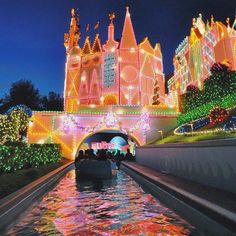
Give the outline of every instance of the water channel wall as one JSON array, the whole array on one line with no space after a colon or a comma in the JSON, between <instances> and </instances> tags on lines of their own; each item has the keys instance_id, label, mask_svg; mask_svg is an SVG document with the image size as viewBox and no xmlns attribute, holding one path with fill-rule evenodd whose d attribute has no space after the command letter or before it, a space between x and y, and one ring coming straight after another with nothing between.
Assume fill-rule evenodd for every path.
<instances>
[{"instance_id":1,"label":"water channel wall","mask_svg":"<svg viewBox=\"0 0 236 236\"><path fill-rule=\"evenodd\" d=\"M57 183L59 179L63 176L75 165L71 162L62 166L42 177L36 180L15 192L11 194L0 200L0 235L4 235L6 229L10 227L25 210L29 207Z\"/></svg>"},{"instance_id":2,"label":"water channel wall","mask_svg":"<svg viewBox=\"0 0 236 236\"><path fill-rule=\"evenodd\" d=\"M218 140L214 141L205 141L193 143L179 143L156 145L149 145L136 148L136 158L137 162L143 165L154 169L161 172L181 177L209 186L224 190L230 191L236 193L236 140Z\"/></svg>"}]
</instances>

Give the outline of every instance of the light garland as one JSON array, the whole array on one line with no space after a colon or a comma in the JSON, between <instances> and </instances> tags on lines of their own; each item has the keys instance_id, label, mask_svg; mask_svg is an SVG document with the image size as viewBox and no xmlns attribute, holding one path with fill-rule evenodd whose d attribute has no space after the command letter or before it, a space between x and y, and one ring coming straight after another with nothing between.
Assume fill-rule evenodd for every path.
<instances>
[{"instance_id":1,"label":"light garland","mask_svg":"<svg viewBox=\"0 0 236 236\"><path fill-rule=\"evenodd\" d=\"M223 129L225 128L216 128L212 130L197 131L189 132L178 132L179 127L178 127L174 130L173 134L174 132L174 135L182 136L185 135L193 135L208 134L216 134L225 133L223 134L227 133L236 132L236 128L233 128L229 130L230 131Z\"/></svg>"},{"instance_id":2,"label":"light garland","mask_svg":"<svg viewBox=\"0 0 236 236\"><path fill-rule=\"evenodd\" d=\"M115 112L108 112L101 120L101 121L94 126L90 127L86 127L81 125L73 116L69 115L68 115L64 118L63 125L63 132L68 133L72 130L76 128L81 130L87 133L95 132L102 129L102 128L106 128L119 129L122 133L129 134L134 133L137 129L142 128L140 129L144 132L142 133L146 133L150 130L149 119L149 113L145 112L141 115L139 119L134 126L130 128L122 127L121 123Z\"/></svg>"}]
</instances>

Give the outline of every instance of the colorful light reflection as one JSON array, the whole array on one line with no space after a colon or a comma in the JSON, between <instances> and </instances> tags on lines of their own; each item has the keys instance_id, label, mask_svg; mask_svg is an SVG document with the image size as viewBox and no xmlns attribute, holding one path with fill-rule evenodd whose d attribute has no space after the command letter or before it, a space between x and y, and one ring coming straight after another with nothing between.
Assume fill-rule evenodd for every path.
<instances>
[{"instance_id":1,"label":"colorful light reflection","mask_svg":"<svg viewBox=\"0 0 236 236\"><path fill-rule=\"evenodd\" d=\"M22 218L17 225L13 226L7 235L17 235L20 233L24 235L34 234L47 235L125 235L189 235L194 231L194 235L198 235L195 229L169 209L163 206L154 198L149 194L145 193L131 178L122 172L119 172L117 178L111 180L96 182L87 181L83 182L76 180L73 169L62 179L58 185L43 198L41 202L37 202Z\"/></svg>"}]
</instances>

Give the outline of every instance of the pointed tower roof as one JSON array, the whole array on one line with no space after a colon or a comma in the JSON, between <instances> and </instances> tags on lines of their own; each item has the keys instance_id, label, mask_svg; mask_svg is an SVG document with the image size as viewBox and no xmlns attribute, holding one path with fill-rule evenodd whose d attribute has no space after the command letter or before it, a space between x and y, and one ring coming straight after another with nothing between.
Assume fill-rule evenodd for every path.
<instances>
[{"instance_id":1,"label":"pointed tower roof","mask_svg":"<svg viewBox=\"0 0 236 236\"><path fill-rule=\"evenodd\" d=\"M91 49L89 37L88 35L85 40L82 52L85 56L85 54L90 54L91 53Z\"/></svg>"},{"instance_id":2,"label":"pointed tower roof","mask_svg":"<svg viewBox=\"0 0 236 236\"><path fill-rule=\"evenodd\" d=\"M137 47L137 44L134 32L130 15L129 11L129 7L126 7L126 13L124 25L122 35L120 46L121 49L128 49Z\"/></svg>"},{"instance_id":3,"label":"pointed tower roof","mask_svg":"<svg viewBox=\"0 0 236 236\"><path fill-rule=\"evenodd\" d=\"M143 41L139 44L139 48L142 49L147 52L151 54L155 53L154 52L154 50L152 46L153 45L151 45L149 40L148 37L145 37Z\"/></svg>"},{"instance_id":4,"label":"pointed tower roof","mask_svg":"<svg viewBox=\"0 0 236 236\"><path fill-rule=\"evenodd\" d=\"M99 38L99 34L96 34L92 48L92 52L94 53L98 52L102 52L102 50L101 43Z\"/></svg>"},{"instance_id":5,"label":"pointed tower roof","mask_svg":"<svg viewBox=\"0 0 236 236\"><path fill-rule=\"evenodd\" d=\"M216 20L215 24L217 28L218 36L219 39L222 39L224 36L228 35L227 27L221 22L217 21Z\"/></svg>"},{"instance_id":6,"label":"pointed tower roof","mask_svg":"<svg viewBox=\"0 0 236 236\"><path fill-rule=\"evenodd\" d=\"M156 57L162 58L161 46L160 43L156 43L154 50L154 53Z\"/></svg>"},{"instance_id":7,"label":"pointed tower roof","mask_svg":"<svg viewBox=\"0 0 236 236\"><path fill-rule=\"evenodd\" d=\"M79 21L79 17L77 18L76 19L76 14L74 9L72 9L71 12L71 20L69 32L64 34L64 45L66 48L67 52L68 52L72 49L70 48L76 47L78 46L78 42L80 38L80 33L78 25Z\"/></svg>"},{"instance_id":8,"label":"pointed tower roof","mask_svg":"<svg viewBox=\"0 0 236 236\"><path fill-rule=\"evenodd\" d=\"M189 39L190 45L192 45L198 40L202 38L202 36L198 28L194 27L192 27L190 32L190 36Z\"/></svg>"},{"instance_id":9,"label":"pointed tower roof","mask_svg":"<svg viewBox=\"0 0 236 236\"><path fill-rule=\"evenodd\" d=\"M114 40L114 26L113 21L115 18L115 13L110 13L112 14L109 14L110 23L108 27L108 38L106 42L103 46L103 49L106 51L114 51L118 48L119 44L118 42Z\"/></svg>"}]
</instances>

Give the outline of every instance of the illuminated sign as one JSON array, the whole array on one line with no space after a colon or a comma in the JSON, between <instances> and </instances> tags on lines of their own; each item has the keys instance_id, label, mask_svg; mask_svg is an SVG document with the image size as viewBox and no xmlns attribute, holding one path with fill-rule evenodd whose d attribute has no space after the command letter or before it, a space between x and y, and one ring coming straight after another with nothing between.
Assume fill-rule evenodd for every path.
<instances>
[{"instance_id":1,"label":"illuminated sign","mask_svg":"<svg viewBox=\"0 0 236 236\"><path fill-rule=\"evenodd\" d=\"M111 143L108 143L104 141L100 142L92 142L91 144L91 148L95 150L102 149L115 149L115 145Z\"/></svg>"},{"instance_id":2,"label":"illuminated sign","mask_svg":"<svg viewBox=\"0 0 236 236\"><path fill-rule=\"evenodd\" d=\"M110 87L114 85L115 84L116 70L115 72L116 60L114 54L110 53L109 53L105 55L104 62L104 79L103 84L104 82L104 87Z\"/></svg>"}]
</instances>

